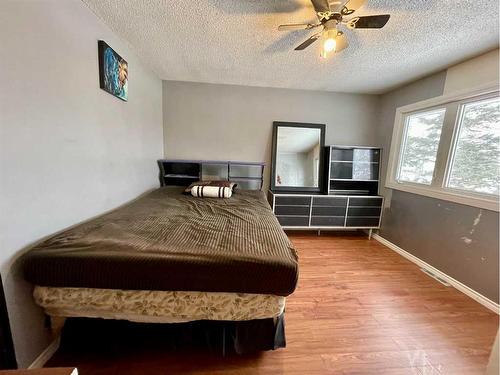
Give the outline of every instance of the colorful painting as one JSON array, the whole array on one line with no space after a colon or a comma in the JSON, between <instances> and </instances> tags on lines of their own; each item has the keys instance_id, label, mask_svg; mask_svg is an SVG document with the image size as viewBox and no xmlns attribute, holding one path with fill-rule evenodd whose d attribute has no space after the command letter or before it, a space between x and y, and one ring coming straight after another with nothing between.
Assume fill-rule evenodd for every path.
<instances>
[{"instance_id":1,"label":"colorful painting","mask_svg":"<svg viewBox=\"0 0 500 375\"><path fill-rule=\"evenodd\" d=\"M117 97L125 101L128 101L128 63L109 46L104 41L100 40L98 42L99 70L100 88Z\"/></svg>"}]
</instances>

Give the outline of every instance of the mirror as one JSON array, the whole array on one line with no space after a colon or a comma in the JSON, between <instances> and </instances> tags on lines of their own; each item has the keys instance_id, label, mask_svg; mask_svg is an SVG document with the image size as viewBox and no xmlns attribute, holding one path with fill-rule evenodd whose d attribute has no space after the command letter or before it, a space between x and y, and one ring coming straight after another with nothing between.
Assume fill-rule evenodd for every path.
<instances>
[{"instance_id":1,"label":"mirror","mask_svg":"<svg viewBox=\"0 0 500 375\"><path fill-rule=\"evenodd\" d=\"M273 134L273 173L270 187L274 190L288 190L321 191L322 183L324 136L325 125L319 124L287 123L275 122Z\"/></svg>"}]
</instances>

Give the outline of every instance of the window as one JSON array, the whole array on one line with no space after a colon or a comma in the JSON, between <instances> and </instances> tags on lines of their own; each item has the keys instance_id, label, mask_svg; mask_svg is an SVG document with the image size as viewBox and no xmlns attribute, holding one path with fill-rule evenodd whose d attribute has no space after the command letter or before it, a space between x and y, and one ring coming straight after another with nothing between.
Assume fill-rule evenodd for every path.
<instances>
[{"instance_id":1,"label":"window","mask_svg":"<svg viewBox=\"0 0 500 375\"><path fill-rule=\"evenodd\" d=\"M450 173L447 186L452 188L479 193L499 195L499 173L500 121L499 117L500 109L500 102L498 98L484 100L468 103L461 106L461 113L457 134L458 134L451 164Z\"/></svg>"},{"instance_id":2,"label":"window","mask_svg":"<svg viewBox=\"0 0 500 375\"><path fill-rule=\"evenodd\" d=\"M392 188L498 211L498 201L500 182L500 101L497 88L487 91L477 92L464 95L441 97L403 107L397 109L390 154L386 186Z\"/></svg>"},{"instance_id":3,"label":"window","mask_svg":"<svg viewBox=\"0 0 500 375\"><path fill-rule=\"evenodd\" d=\"M406 120L403 144L401 155L401 162L398 175L398 181L403 181L426 184L431 184L435 166L437 152L446 109L439 109L431 111L409 115Z\"/></svg>"}]
</instances>

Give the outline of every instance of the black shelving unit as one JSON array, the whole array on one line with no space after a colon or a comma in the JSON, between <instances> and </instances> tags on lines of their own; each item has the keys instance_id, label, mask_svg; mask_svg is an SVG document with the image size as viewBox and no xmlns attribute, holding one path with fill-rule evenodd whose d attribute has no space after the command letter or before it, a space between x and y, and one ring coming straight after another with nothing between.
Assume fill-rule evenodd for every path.
<instances>
[{"instance_id":1,"label":"black shelving unit","mask_svg":"<svg viewBox=\"0 0 500 375\"><path fill-rule=\"evenodd\" d=\"M381 149L372 147L340 146L327 146L326 154L327 162L327 185L326 190L329 195L351 195L372 196L378 194L381 156Z\"/></svg>"}]
</instances>

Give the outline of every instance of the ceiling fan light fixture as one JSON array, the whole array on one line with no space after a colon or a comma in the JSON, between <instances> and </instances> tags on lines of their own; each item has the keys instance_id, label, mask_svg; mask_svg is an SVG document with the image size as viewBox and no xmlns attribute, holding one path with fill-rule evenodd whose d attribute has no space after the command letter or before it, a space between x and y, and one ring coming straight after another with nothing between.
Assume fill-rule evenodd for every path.
<instances>
[{"instance_id":1,"label":"ceiling fan light fixture","mask_svg":"<svg viewBox=\"0 0 500 375\"><path fill-rule=\"evenodd\" d=\"M350 29L380 29L384 27L390 18L390 14L360 16L345 20L344 17L353 13L367 2L367 0L311 0L319 22L315 24L308 23L302 24L289 24L281 25L277 28L283 31L300 29L307 30L322 26L323 30L311 36L293 50L297 51L301 51L307 48L318 40L321 40L320 56L325 59L332 53L336 54L342 51L348 47L348 43L347 38L343 31L338 30L340 25L341 28L345 26Z\"/></svg>"},{"instance_id":2,"label":"ceiling fan light fixture","mask_svg":"<svg viewBox=\"0 0 500 375\"><path fill-rule=\"evenodd\" d=\"M324 57L326 57L326 54L329 52L335 51L336 47L336 38L338 33L337 29L330 29L325 32L324 36L323 47Z\"/></svg>"}]
</instances>

